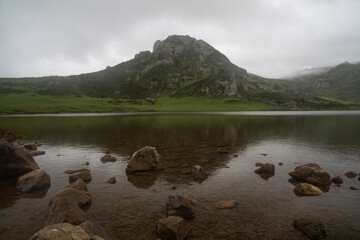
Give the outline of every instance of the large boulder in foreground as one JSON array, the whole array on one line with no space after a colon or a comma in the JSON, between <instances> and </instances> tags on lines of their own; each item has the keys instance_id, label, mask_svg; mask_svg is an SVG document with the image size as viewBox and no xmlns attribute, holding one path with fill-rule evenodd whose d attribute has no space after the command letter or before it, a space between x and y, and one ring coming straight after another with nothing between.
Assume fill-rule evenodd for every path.
<instances>
[{"instance_id":1,"label":"large boulder in foreground","mask_svg":"<svg viewBox=\"0 0 360 240\"><path fill-rule=\"evenodd\" d=\"M21 146L10 144L0 143L0 179L2 179L18 177L34 170L39 169L39 167L30 153Z\"/></svg>"},{"instance_id":2,"label":"large boulder in foreground","mask_svg":"<svg viewBox=\"0 0 360 240\"><path fill-rule=\"evenodd\" d=\"M41 229L35 233L30 237L30 240L71 240L75 239L82 240L102 240L104 239L100 237L95 235L92 235L84 230L82 227L73 225L68 223L59 223L61 224L57 224L45 227Z\"/></svg>"},{"instance_id":3,"label":"large boulder in foreground","mask_svg":"<svg viewBox=\"0 0 360 240\"><path fill-rule=\"evenodd\" d=\"M18 191L23 192L31 192L45 188L46 188L50 186L50 177L44 170L40 169L37 169L33 171L23 175L18 178L17 181L16 187Z\"/></svg>"},{"instance_id":4,"label":"large boulder in foreground","mask_svg":"<svg viewBox=\"0 0 360 240\"><path fill-rule=\"evenodd\" d=\"M295 186L294 191L298 196L317 196L323 194L323 191L317 187L311 184L305 183L300 183Z\"/></svg>"},{"instance_id":5,"label":"large boulder in foreground","mask_svg":"<svg viewBox=\"0 0 360 240\"><path fill-rule=\"evenodd\" d=\"M317 164L313 163L309 163L309 164L302 165L295 168L296 169L288 174L293 178L293 179L306 182L314 185L319 186L331 185L332 182L329 174L324 170Z\"/></svg>"},{"instance_id":6,"label":"large boulder in foreground","mask_svg":"<svg viewBox=\"0 0 360 240\"><path fill-rule=\"evenodd\" d=\"M150 171L155 170L158 166L160 162L160 156L155 147L152 147L146 146L135 152L130 160L126 169L126 173L132 173L137 172Z\"/></svg>"},{"instance_id":7,"label":"large boulder in foreground","mask_svg":"<svg viewBox=\"0 0 360 240\"><path fill-rule=\"evenodd\" d=\"M185 239L188 234L191 230L191 225L188 223L182 218L178 216L168 216L170 217L160 219L156 222L155 229L156 232L162 240L181 240Z\"/></svg>"},{"instance_id":8,"label":"large boulder in foreground","mask_svg":"<svg viewBox=\"0 0 360 240\"><path fill-rule=\"evenodd\" d=\"M189 200L189 199L183 197L179 195L169 195L166 203L167 211L167 215L170 216L179 216L183 218L188 219L194 218L195 214L192 204Z\"/></svg>"},{"instance_id":9,"label":"large boulder in foreground","mask_svg":"<svg viewBox=\"0 0 360 240\"><path fill-rule=\"evenodd\" d=\"M313 240L320 240L325 238L328 234L326 225L317 220L305 219L298 219L294 220L293 225L295 229L300 231L309 238Z\"/></svg>"}]
</instances>

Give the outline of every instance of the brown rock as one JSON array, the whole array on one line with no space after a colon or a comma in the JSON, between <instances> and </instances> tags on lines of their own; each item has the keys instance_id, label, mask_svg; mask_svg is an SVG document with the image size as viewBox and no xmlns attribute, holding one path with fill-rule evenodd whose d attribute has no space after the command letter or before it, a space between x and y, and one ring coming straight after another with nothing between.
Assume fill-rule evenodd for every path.
<instances>
[{"instance_id":1,"label":"brown rock","mask_svg":"<svg viewBox=\"0 0 360 240\"><path fill-rule=\"evenodd\" d=\"M258 162L257 163L256 161L255 166L263 166L265 164Z\"/></svg>"},{"instance_id":2,"label":"brown rock","mask_svg":"<svg viewBox=\"0 0 360 240\"><path fill-rule=\"evenodd\" d=\"M91 204L91 196L88 192L79 190L75 188L71 187L73 188L65 188L61 190L54 195L50 201L49 205L51 205L54 200L65 197L68 197L76 201L78 206L82 208L83 207L85 207Z\"/></svg>"},{"instance_id":3,"label":"brown rock","mask_svg":"<svg viewBox=\"0 0 360 240\"><path fill-rule=\"evenodd\" d=\"M7 144L0 143L0 179L12 178L20 176L39 168L39 167L30 153L23 148L23 147L6 143Z\"/></svg>"},{"instance_id":4,"label":"brown rock","mask_svg":"<svg viewBox=\"0 0 360 240\"><path fill-rule=\"evenodd\" d=\"M313 240L320 240L326 237L328 233L327 230L327 226L319 221L318 220L302 219L298 219L294 220L293 225L296 230L300 231L309 238Z\"/></svg>"},{"instance_id":5,"label":"brown rock","mask_svg":"<svg viewBox=\"0 0 360 240\"><path fill-rule=\"evenodd\" d=\"M191 230L191 225L187 223L184 219L178 216L170 216L166 218L163 218L157 221L155 226L155 230L162 240L184 240Z\"/></svg>"},{"instance_id":6,"label":"brown rock","mask_svg":"<svg viewBox=\"0 0 360 240\"><path fill-rule=\"evenodd\" d=\"M23 146L24 148L30 152L31 151L36 151L37 150L37 146L34 144L27 144Z\"/></svg>"},{"instance_id":7,"label":"brown rock","mask_svg":"<svg viewBox=\"0 0 360 240\"><path fill-rule=\"evenodd\" d=\"M278 162L278 165L281 166L284 164L282 162Z\"/></svg>"},{"instance_id":8,"label":"brown rock","mask_svg":"<svg viewBox=\"0 0 360 240\"><path fill-rule=\"evenodd\" d=\"M301 183L297 185L296 185L294 189L294 191L297 195L304 196L315 196L323 194L323 191L321 190L317 187L311 184L305 183Z\"/></svg>"},{"instance_id":9,"label":"brown rock","mask_svg":"<svg viewBox=\"0 0 360 240\"><path fill-rule=\"evenodd\" d=\"M351 186L350 189L353 190L360 190L360 188L355 187Z\"/></svg>"},{"instance_id":10,"label":"brown rock","mask_svg":"<svg viewBox=\"0 0 360 240\"><path fill-rule=\"evenodd\" d=\"M130 160L126 169L126 173L130 173L146 171L151 171L155 170L158 166L160 161L160 156L156 150L155 147L151 147L147 146L135 152Z\"/></svg>"},{"instance_id":11,"label":"brown rock","mask_svg":"<svg viewBox=\"0 0 360 240\"><path fill-rule=\"evenodd\" d=\"M33 156L44 155L45 153L45 151L41 151L35 150L37 151L32 151L29 153Z\"/></svg>"},{"instance_id":12,"label":"brown rock","mask_svg":"<svg viewBox=\"0 0 360 240\"><path fill-rule=\"evenodd\" d=\"M50 185L50 176L43 170L41 169L37 169L33 171L23 175L18 178L17 181L16 187L18 191L23 192L31 192L45 188L48 188Z\"/></svg>"},{"instance_id":13,"label":"brown rock","mask_svg":"<svg viewBox=\"0 0 360 240\"><path fill-rule=\"evenodd\" d=\"M166 203L167 209L167 215L170 216L179 216L183 218L188 219L194 218L195 214L193 207L190 201L187 199L179 195L169 195Z\"/></svg>"},{"instance_id":14,"label":"brown rock","mask_svg":"<svg viewBox=\"0 0 360 240\"><path fill-rule=\"evenodd\" d=\"M220 209L231 209L236 207L238 203L238 201L234 200L222 200L224 201L220 201L215 204L216 207Z\"/></svg>"},{"instance_id":15,"label":"brown rock","mask_svg":"<svg viewBox=\"0 0 360 240\"><path fill-rule=\"evenodd\" d=\"M32 235L29 240L103 240L105 239L98 236L93 236L85 231L85 229L79 226L75 226L71 224L67 223L58 223L60 224L56 224L49 226L45 227L41 229Z\"/></svg>"},{"instance_id":16,"label":"brown rock","mask_svg":"<svg viewBox=\"0 0 360 240\"><path fill-rule=\"evenodd\" d=\"M350 171L344 174L346 177L351 179L356 177L357 175L357 173L353 171Z\"/></svg>"},{"instance_id":17,"label":"brown rock","mask_svg":"<svg viewBox=\"0 0 360 240\"><path fill-rule=\"evenodd\" d=\"M76 189L80 191L88 192L86 185L86 183L81 179L77 179L77 180L68 185L66 188L72 188Z\"/></svg>"},{"instance_id":18,"label":"brown rock","mask_svg":"<svg viewBox=\"0 0 360 240\"><path fill-rule=\"evenodd\" d=\"M342 184L343 183L343 179L339 176L335 176L337 177L332 178L332 182L336 184Z\"/></svg>"},{"instance_id":19,"label":"brown rock","mask_svg":"<svg viewBox=\"0 0 360 240\"><path fill-rule=\"evenodd\" d=\"M194 166L193 166L192 170L192 174L195 179L197 179L204 180L208 178L208 175L207 174L200 165L196 165Z\"/></svg>"},{"instance_id":20,"label":"brown rock","mask_svg":"<svg viewBox=\"0 0 360 240\"><path fill-rule=\"evenodd\" d=\"M262 156L267 156L268 154L261 153Z\"/></svg>"},{"instance_id":21,"label":"brown rock","mask_svg":"<svg viewBox=\"0 0 360 240\"><path fill-rule=\"evenodd\" d=\"M63 171L65 172L63 173L69 174L78 173L79 172L86 171L91 172L91 170L83 168L82 169L70 170Z\"/></svg>"},{"instance_id":22,"label":"brown rock","mask_svg":"<svg viewBox=\"0 0 360 240\"><path fill-rule=\"evenodd\" d=\"M103 227L100 224L89 221L85 221L78 226L82 228L90 235L93 236L98 236L106 240L110 240L110 239Z\"/></svg>"},{"instance_id":23,"label":"brown rock","mask_svg":"<svg viewBox=\"0 0 360 240\"><path fill-rule=\"evenodd\" d=\"M114 162L117 161L116 157L112 156L108 154L105 155L100 159L102 163L110 162Z\"/></svg>"},{"instance_id":24,"label":"brown rock","mask_svg":"<svg viewBox=\"0 0 360 240\"><path fill-rule=\"evenodd\" d=\"M311 184L318 186L331 185L331 182L330 175L325 171L318 165L313 163L309 163L311 164L307 164L296 167L294 171L289 173L289 175L293 178L297 180L304 181Z\"/></svg>"},{"instance_id":25,"label":"brown rock","mask_svg":"<svg viewBox=\"0 0 360 240\"><path fill-rule=\"evenodd\" d=\"M273 164L269 163L264 163L266 164L261 165L259 169L255 170L255 173L259 175L263 178L267 180L269 178L273 176L274 176L275 166Z\"/></svg>"},{"instance_id":26,"label":"brown rock","mask_svg":"<svg viewBox=\"0 0 360 240\"><path fill-rule=\"evenodd\" d=\"M107 183L111 184L115 184L116 182L116 178L115 177L111 177L111 178L107 180Z\"/></svg>"},{"instance_id":27,"label":"brown rock","mask_svg":"<svg viewBox=\"0 0 360 240\"><path fill-rule=\"evenodd\" d=\"M70 175L69 176L69 182L71 183L77 180L77 179L81 179L85 182L90 182L92 178L90 172L88 171L79 171L81 172L74 173Z\"/></svg>"},{"instance_id":28,"label":"brown rock","mask_svg":"<svg viewBox=\"0 0 360 240\"><path fill-rule=\"evenodd\" d=\"M187 198L188 201L193 205L194 205L198 202L194 199L196 198L192 195L188 195Z\"/></svg>"}]
</instances>

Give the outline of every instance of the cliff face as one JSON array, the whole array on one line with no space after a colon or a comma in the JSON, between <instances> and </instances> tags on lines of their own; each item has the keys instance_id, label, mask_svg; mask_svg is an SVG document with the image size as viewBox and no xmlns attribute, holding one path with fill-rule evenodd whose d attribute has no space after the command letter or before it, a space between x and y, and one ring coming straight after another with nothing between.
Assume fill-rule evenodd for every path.
<instances>
[{"instance_id":1,"label":"cliff face","mask_svg":"<svg viewBox=\"0 0 360 240\"><path fill-rule=\"evenodd\" d=\"M153 47L153 51L144 51L139 53L131 60L124 62L113 67L108 67L102 71L91 73L65 77L59 77L55 76L24 80L32 91L41 94L62 95L66 94L85 95L96 97L131 98L136 98L172 96L190 96L203 97L226 96L240 96L242 92L247 90L247 82L248 76L246 70L240 68L231 63L227 57L215 49L204 41L187 36L181 36L173 35L162 41L156 41ZM13 80L12 85L17 84ZM6 89L8 92L12 90L8 88Z\"/></svg>"}]
</instances>

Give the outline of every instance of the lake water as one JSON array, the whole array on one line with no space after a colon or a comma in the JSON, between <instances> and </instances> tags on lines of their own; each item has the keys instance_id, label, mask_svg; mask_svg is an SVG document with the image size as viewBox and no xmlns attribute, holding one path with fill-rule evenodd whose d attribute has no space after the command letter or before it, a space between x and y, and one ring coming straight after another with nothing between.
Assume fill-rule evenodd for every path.
<instances>
[{"instance_id":1,"label":"lake water","mask_svg":"<svg viewBox=\"0 0 360 240\"><path fill-rule=\"evenodd\" d=\"M42 224L49 199L58 191L68 185L68 177L64 170L81 168L83 163L88 161L93 179L87 186L92 196L92 204L88 212L88 218L101 224L114 239L158 239L153 230L156 220L166 216L166 199L169 194L193 195L198 203L194 206L197 217L190 221L193 230L187 239L306 239L291 226L294 219L303 217L317 219L327 224L329 231L328 239L360 239L360 191L351 190L350 186L360 188L359 177L348 179L342 174L351 170L360 173L360 112L264 112L230 113L145 114L82 114L23 116L0 116L0 126L24 137L22 143L43 143L39 150L46 150L46 155L34 157L37 162L51 177L51 187L48 191L16 196L12 180L0 180L0 227L9 225L11 229L0 234L0 239L28 239ZM317 197L298 197L293 193L294 186L288 182L289 174L298 164L317 163L333 177L340 175L345 180L341 187L330 187L329 192ZM140 176L126 175L125 170L128 161L134 152L144 146L154 146L162 156L161 160L165 170ZM201 165L210 174L208 179L202 182L194 182L191 176L180 171L197 164ZM254 173L256 162L275 164L275 176L265 180ZM215 209L216 201L237 199L239 203L235 209ZM119 160L103 164L100 158L107 150ZM230 154L216 154L217 148L227 148ZM113 175L118 181L113 185L105 183ZM285 163L281 167L278 162Z\"/></svg>"}]
</instances>

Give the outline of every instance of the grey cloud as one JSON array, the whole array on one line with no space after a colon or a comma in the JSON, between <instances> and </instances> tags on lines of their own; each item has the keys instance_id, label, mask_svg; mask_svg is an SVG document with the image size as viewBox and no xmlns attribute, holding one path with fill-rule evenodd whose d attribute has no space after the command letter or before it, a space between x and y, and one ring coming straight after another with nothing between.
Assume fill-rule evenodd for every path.
<instances>
[{"instance_id":1,"label":"grey cloud","mask_svg":"<svg viewBox=\"0 0 360 240\"><path fill-rule=\"evenodd\" d=\"M118 1L74 0L52 1L0 0L0 77L40 76L47 75L67 75L95 71L131 59L138 51L151 50L154 42L173 34L186 34L206 41L229 57L231 61L253 73L268 77L280 77L304 68L325 66L337 64L346 60L351 62L360 60L360 16L357 12L360 7L360 0L250 0L244 1L230 0L220 1L202 0L192 1L158 0Z\"/></svg>"}]
</instances>

